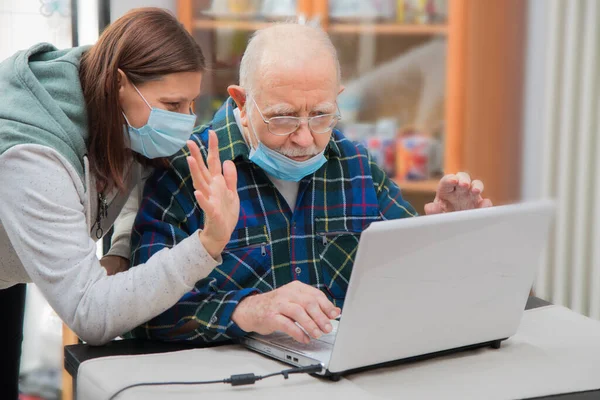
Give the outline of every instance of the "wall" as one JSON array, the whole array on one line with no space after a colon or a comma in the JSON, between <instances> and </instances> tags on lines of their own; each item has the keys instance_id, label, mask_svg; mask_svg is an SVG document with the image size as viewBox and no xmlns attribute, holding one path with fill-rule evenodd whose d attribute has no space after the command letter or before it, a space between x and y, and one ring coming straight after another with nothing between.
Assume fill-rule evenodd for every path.
<instances>
[{"instance_id":1,"label":"wall","mask_svg":"<svg viewBox=\"0 0 600 400\"><path fill-rule=\"evenodd\" d=\"M174 13L176 13L176 0L110 0L111 14L111 20L113 21L118 18L124 14L129 10L133 8L144 7L157 7L164 8L168 9Z\"/></svg>"},{"instance_id":2,"label":"wall","mask_svg":"<svg viewBox=\"0 0 600 400\"><path fill-rule=\"evenodd\" d=\"M48 16L43 15L41 11L51 11L48 9L44 9L40 0L0 0L0 62L19 50L27 48L39 42L49 42L60 48L71 47L71 33L70 4L69 0L47 0L46 5L55 6L58 10L53 12Z\"/></svg>"},{"instance_id":3,"label":"wall","mask_svg":"<svg viewBox=\"0 0 600 400\"><path fill-rule=\"evenodd\" d=\"M547 41L546 34L548 14L548 2L544 0L529 0L527 14L527 33L525 77L524 81L525 87L523 127L522 189L521 191L523 200L531 200L541 197L542 165L542 152L547 132L544 132L544 125L541 116L542 110L545 103L546 90L545 85L546 78L545 69Z\"/></svg>"}]
</instances>

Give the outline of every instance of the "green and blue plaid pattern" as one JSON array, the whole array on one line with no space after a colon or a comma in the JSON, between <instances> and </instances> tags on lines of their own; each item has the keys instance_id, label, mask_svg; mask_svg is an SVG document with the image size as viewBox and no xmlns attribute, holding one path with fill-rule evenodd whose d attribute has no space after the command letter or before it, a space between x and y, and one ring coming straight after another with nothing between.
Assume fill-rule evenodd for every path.
<instances>
[{"instance_id":1,"label":"green and blue plaid pattern","mask_svg":"<svg viewBox=\"0 0 600 400\"><path fill-rule=\"evenodd\" d=\"M345 138L341 132L334 130L326 151L327 163L311 176L307 176L300 181L296 205L293 212L266 174L248 159L249 149L235 121L233 110L236 104L230 98L216 114L211 127L218 134L220 161L233 160L238 172L238 191L241 209L238 223L222 255L223 261L207 278L203 279L173 307L135 330L133 336L165 340L218 341L246 334L230 319L238 302L250 294L270 291L296 280L320 288L338 307L342 308L361 232L373 221L415 216L416 212L402 197L399 189L371 159L365 148ZM132 265L140 265L165 247L169 248L203 228L203 212L196 203L191 178L187 164L188 148L184 149L170 159L170 168L156 171L146 184L143 201L135 223L132 238ZM207 156L208 126L194 131L191 139L198 143L203 156ZM194 320L200 327L191 332L181 333L181 326Z\"/></svg>"}]
</instances>

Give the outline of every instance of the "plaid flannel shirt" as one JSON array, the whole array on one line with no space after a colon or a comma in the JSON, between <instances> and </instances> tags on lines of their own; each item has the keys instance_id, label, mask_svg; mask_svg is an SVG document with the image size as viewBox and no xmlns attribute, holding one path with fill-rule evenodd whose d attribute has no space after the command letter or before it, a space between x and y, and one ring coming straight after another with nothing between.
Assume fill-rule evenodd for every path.
<instances>
[{"instance_id":1,"label":"plaid flannel shirt","mask_svg":"<svg viewBox=\"0 0 600 400\"><path fill-rule=\"evenodd\" d=\"M211 128L218 134L220 161L233 160L238 172L238 192L240 200L240 218L222 255L222 263L203 279L173 307L133 331L133 336L165 340L218 341L246 334L230 319L235 307L246 296L275 289L295 280L311 285L323 291L335 305L342 308L361 232L373 221L413 216L417 213L402 197L399 189L372 160L364 147L348 140L338 130L334 131L325 153L328 160L318 171L300 181L296 204L293 212L266 174L249 159L249 149L235 121L233 111L235 104L230 97L215 115ZM162 248L169 248L203 228L203 213L194 199L192 181L186 160L189 150L185 148L170 159L170 168L156 171L146 184L142 203L134 225L132 237L132 265L142 264ZM201 127L191 137L199 146L203 155L207 156L208 127ZM200 327L190 332L181 333L181 326L194 320Z\"/></svg>"}]
</instances>

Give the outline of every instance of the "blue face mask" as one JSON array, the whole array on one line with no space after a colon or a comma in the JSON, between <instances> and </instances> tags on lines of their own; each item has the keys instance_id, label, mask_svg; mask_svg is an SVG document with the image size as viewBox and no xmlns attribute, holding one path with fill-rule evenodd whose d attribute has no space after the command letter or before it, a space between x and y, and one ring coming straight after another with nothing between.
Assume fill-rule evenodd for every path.
<instances>
[{"instance_id":1,"label":"blue face mask","mask_svg":"<svg viewBox=\"0 0 600 400\"><path fill-rule=\"evenodd\" d=\"M184 114L173 112L151 107L139 90L134 86L135 89L150 109L150 115L146 124L140 128L136 128L131 125L123 112L123 115L128 125L126 131L129 137L130 144L130 148L134 151L150 159L171 156L185 146L186 142L190 137L196 121L196 117L190 110L190 114Z\"/></svg>"},{"instance_id":2,"label":"blue face mask","mask_svg":"<svg viewBox=\"0 0 600 400\"><path fill-rule=\"evenodd\" d=\"M324 165L327 161L323 151L309 159L304 161L295 161L280 153L269 148L260 142L253 125L251 118L249 117L251 129L258 143L256 149L251 146L251 150L248 158L270 175L278 179L297 182L306 176L311 175Z\"/></svg>"}]
</instances>

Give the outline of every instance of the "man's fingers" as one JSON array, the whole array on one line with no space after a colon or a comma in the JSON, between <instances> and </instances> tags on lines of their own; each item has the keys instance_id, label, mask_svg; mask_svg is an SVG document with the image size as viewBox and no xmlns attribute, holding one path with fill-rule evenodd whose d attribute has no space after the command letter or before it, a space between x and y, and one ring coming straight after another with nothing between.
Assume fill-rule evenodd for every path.
<instances>
[{"instance_id":1,"label":"man's fingers","mask_svg":"<svg viewBox=\"0 0 600 400\"><path fill-rule=\"evenodd\" d=\"M328 319L333 319L338 317L341 311L341 310L332 303L322 291L312 286L297 281L293 281L290 285L296 285L294 286L298 291L297 301L302 303L304 306L308 306L308 304L316 299L322 311Z\"/></svg>"},{"instance_id":2,"label":"man's fingers","mask_svg":"<svg viewBox=\"0 0 600 400\"><path fill-rule=\"evenodd\" d=\"M323 294L322 296L317 296L317 300L322 311L329 319L333 319L337 318L340 314L341 310L337 307ZM319 289L314 289L317 290Z\"/></svg>"},{"instance_id":3,"label":"man's fingers","mask_svg":"<svg viewBox=\"0 0 600 400\"><path fill-rule=\"evenodd\" d=\"M439 214L443 212L442 208L440 204L435 202L430 202L432 203L429 203L424 206L424 210L426 215L430 215Z\"/></svg>"},{"instance_id":4,"label":"man's fingers","mask_svg":"<svg viewBox=\"0 0 600 400\"><path fill-rule=\"evenodd\" d=\"M287 334L299 342L308 344L310 342L310 338L303 332L301 328L296 325L291 319L281 314L277 314L273 319L274 323L274 330L278 330Z\"/></svg>"},{"instance_id":5,"label":"man's fingers","mask_svg":"<svg viewBox=\"0 0 600 400\"><path fill-rule=\"evenodd\" d=\"M479 201L478 208L485 208L492 207L493 205L490 199L482 199Z\"/></svg>"},{"instance_id":6,"label":"man's fingers","mask_svg":"<svg viewBox=\"0 0 600 400\"><path fill-rule=\"evenodd\" d=\"M318 302L312 301L304 308L312 320L317 324L319 332L313 332L319 334L319 337L321 332L326 333L330 333L333 328L331 324L330 319L323 311L320 306ZM319 338L313 334L312 337Z\"/></svg>"},{"instance_id":7,"label":"man's fingers","mask_svg":"<svg viewBox=\"0 0 600 400\"><path fill-rule=\"evenodd\" d=\"M438 193L444 194L453 192L458 184L459 180L457 176L453 174L448 174L443 177L440 181L438 185Z\"/></svg>"},{"instance_id":8,"label":"man's fingers","mask_svg":"<svg viewBox=\"0 0 600 400\"><path fill-rule=\"evenodd\" d=\"M471 186L471 180L470 175L464 172L458 172L456 175L458 179L458 182L457 189L464 190L468 190Z\"/></svg>"},{"instance_id":9,"label":"man's fingers","mask_svg":"<svg viewBox=\"0 0 600 400\"><path fill-rule=\"evenodd\" d=\"M471 185L471 192L476 195L479 194L481 194L484 190L484 185L482 181L480 180L474 180Z\"/></svg>"},{"instance_id":10,"label":"man's fingers","mask_svg":"<svg viewBox=\"0 0 600 400\"><path fill-rule=\"evenodd\" d=\"M317 325L314 320L310 317L305 309L302 305L294 303L286 303L280 311L285 316L298 323L305 332L310 336L314 338L319 338L322 334L322 332Z\"/></svg>"},{"instance_id":11,"label":"man's fingers","mask_svg":"<svg viewBox=\"0 0 600 400\"><path fill-rule=\"evenodd\" d=\"M209 133L209 148L207 160L208 162L208 168L210 172L213 177L222 173L218 147L218 140L217 136L215 132L211 130Z\"/></svg>"}]
</instances>

